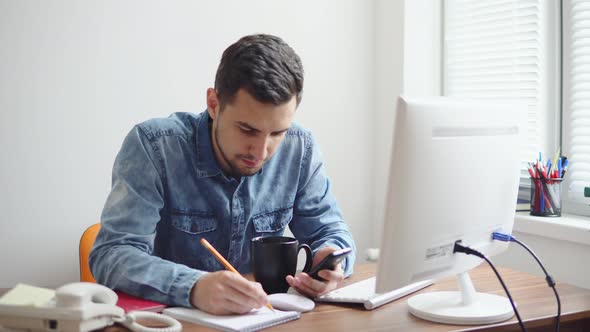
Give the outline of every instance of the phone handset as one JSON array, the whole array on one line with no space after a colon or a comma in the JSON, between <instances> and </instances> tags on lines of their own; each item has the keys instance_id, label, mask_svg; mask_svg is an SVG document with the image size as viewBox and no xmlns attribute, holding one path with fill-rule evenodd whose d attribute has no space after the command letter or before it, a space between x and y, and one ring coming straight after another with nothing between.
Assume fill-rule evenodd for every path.
<instances>
[{"instance_id":1,"label":"phone handset","mask_svg":"<svg viewBox=\"0 0 590 332\"><path fill-rule=\"evenodd\" d=\"M61 308L70 308L71 318L76 318L81 320L85 320L99 316L124 316L124 310L116 305L118 297L114 291L104 286L98 284L81 282L68 284L61 287L56 290L55 301L55 306Z\"/></svg>"},{"instance_id":2,"label":"phone handset","mask_svg":"<svg viewBox=\"0 0 590 332\"><path fill-rule=\"evenodd\" d=\"M77 319L84 321L95 318L107 316L111 316L112 321L119 323L136 332L179 332L182 328L181 324L176 320L170 317L155 313L136 311L125 314L124 310L116 305L118 298L115 292L108 288L102 285L91 283L80 282L64 285L56 290L55 303L56 307L61 308L72 308L72 313L77 313ZM149 328L135 322L138 319L148 319L166 324L169 327L161 328Z\"/></svg>"},{"instance_id":3,"label":"phone handset","mask_svg":"<svg viewBox=\"0 0 590 332\"><path fill-rule=\"evenodd\" d=\"M58 308L72 308L74 312L80 313L77 318L83 321L90 319L108 316L111 316L112 321L123 325L129 329L136 332L178 332L182 330L182 325L174 318L162 315L152 312L136 311L125 314L124 309L116 306L118 297L116 293L109 288L98 284L83 282L76 282L59 287L55 292L55 306ZM138 319L149 319L166 324L169 327L161 328L152 328L144 326L135 322Z\"/></svg>"},{"instance_id":4,"label":"phone handset","mask_svg":"<svg viewBox=\"0 0 590 332\"><path fill-rule=\"evenodd\" d=\"M124 310L116 305L118 298L115 292L104 286L95 283L78 282L62 286L56 290L53 299L46 303L36 306L18 305L6 303L0 303L0 332L4 329L19 331L27 331L86 332L101 329L114 323L119 323L136 332L179 332L182 328L181 324L171 317L151 312L133 311L125 314ZM166 328L149 328L136 323L136 319L146 319L167 324Z\"/></svg>"}]
</instances>

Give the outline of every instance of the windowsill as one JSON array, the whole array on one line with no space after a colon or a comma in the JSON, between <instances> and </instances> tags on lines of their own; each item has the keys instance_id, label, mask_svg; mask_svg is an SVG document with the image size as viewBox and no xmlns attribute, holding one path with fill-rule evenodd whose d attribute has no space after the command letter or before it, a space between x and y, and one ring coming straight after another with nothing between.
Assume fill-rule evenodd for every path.
<instances>
[{"instance_id":1,"label":"windowsill","mask_svg":"<svg viewBox=\"0 0 590 332\"><path fill-rule=\"evenodd\" d=\"M526 212L517 212L513 229L513 231L521 233L535 235L558 240L563 240L586 245L590 245L590 218L586 217L570 215L565 214L560 217L539 217L531 216Z\"/></svg>"}]
</instances>

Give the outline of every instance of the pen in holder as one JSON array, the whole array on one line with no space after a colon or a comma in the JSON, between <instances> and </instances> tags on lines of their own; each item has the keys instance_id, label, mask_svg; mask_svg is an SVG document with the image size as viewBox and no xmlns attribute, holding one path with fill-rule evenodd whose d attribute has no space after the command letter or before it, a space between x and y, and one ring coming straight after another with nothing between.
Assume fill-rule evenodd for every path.
<instances>
[{"instance_id":1,"label":"pen in holder","mask_svg":"<svg viewBox=\"0 0 590 332\"><path fill-rule=\"evenodd\" d=\"M564 178L531 178L531 190L530 211L530 215L550 217L561 217L561 183Z\"/></svg>"}]
</instances>

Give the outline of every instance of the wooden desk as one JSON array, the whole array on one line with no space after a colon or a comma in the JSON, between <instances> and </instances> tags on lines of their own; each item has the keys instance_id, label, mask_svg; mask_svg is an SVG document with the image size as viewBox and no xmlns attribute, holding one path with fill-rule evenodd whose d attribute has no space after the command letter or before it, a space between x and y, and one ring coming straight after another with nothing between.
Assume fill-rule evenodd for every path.
<instances>
[{"instance_id":1,"label":"wooden desk","mask_svg":"<svg viewBox=\"0 0 590 332\"><path fill-rule=\"evenodd\" d=\"M287 331L291 332L306 331L437 331L520 331L516 318L497 324L485 326L463 326L436 324L419 319L408 313L406 302L407 296L371 311L367 311L360 305L332 304L318 303L313 311L302 314L300 319L270 328L264 331ZM543 278L505 268L498 269L518 306L520 314L529 332L554 331L556 308L555 296ZM557 286L562 305L561 332L577 332L590 331L590 290L559 283ZM492 269L483 264L469 273L478 291L506 296ZM376 264L362 264L356 266L354 275L346 280L343 285L366 279L375 274ZM446 278L419 292L439 290L457 290L455 278ZM214 330L189 323L182 322L184 332L214 331ZM104 330L108 332L128 331L121 327L113 326ZM0 294L4 293L6 289L0 289Z\"/></svg>"},{"instance_id":2,"label":"wooden desk","mask_svg":"<svg viewBox=\"0 0 590 332\"><path fill-rule=\"evenodd\" d=\"M302 314L300 319L267 329L264 331L320 331L324 332L329 331L521 331L515 316L509 321L487 326L457 326L431 323L414 317L407 310L406 297L390 303L371 311L367 311L360 305L351 305L318 303L313 311ZM554 294L543 278L505 268L498 269L518 306L519 312L529 332L554 331L554 326L557 307ZM559 283L557 287L562 302L561 332L577 332L590 331L590 290ZM487 264L483 264L469 273L477 291L506 296L496 276ZM344 285L368 278L375 274L376 264L363 264L356 266L354 275L346 280ZM457 290L455 278L446 278L419 292L438 290ZM210 329L183 322L183 331L213 331Z\"/></svg>"}]
</instances>

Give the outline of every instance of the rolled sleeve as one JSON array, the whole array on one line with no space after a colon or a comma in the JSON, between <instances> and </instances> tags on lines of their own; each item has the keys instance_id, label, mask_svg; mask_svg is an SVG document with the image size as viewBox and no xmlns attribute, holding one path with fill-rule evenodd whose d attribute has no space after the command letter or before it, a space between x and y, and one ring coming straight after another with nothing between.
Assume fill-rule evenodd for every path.
<instances>
[{"instance_id":1,"label":"rolled sleeve","mask_svg":"<svg viewBox=\"0 0 590 332\"><path fill-rule=\"evenodd\" d=\"M294 206L294 217L290 224L290 228L294 235L301 241L310 245L314 254L320 249L327 246L343 249L348 247L352 250L343 263L344 272L345 276L350 276L353 271L356 249L355 243L347 225L344 221L341 211L331 190L330 180L326 174L321 154L311 136L308 136L303 168L299 189Z\"/></svg>"},{"instance_id":2,"label":"rolled sleeve","mask_svg":"<svg viewBox=\"0 0 590 332\"><path fill-rule=\"evenodd\" d=\"M89 257L90 268L97 282L133 295L174 306L190 306L190 293L193 286L205 272L193 269L181 264L174 263L153 255L156 227L160 219L160 212L164 206L164 181L157 167L159 157L140 128L136 126L127 136L120 151L117 156L113 169L112 189L105 204L101 218L102 226Z\"/></svg>"}]
</instances>

